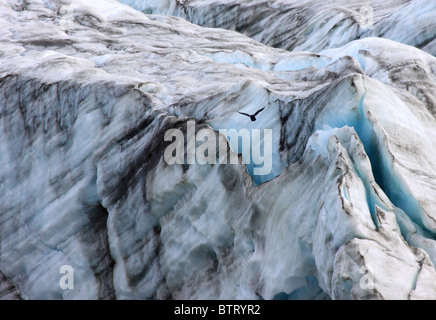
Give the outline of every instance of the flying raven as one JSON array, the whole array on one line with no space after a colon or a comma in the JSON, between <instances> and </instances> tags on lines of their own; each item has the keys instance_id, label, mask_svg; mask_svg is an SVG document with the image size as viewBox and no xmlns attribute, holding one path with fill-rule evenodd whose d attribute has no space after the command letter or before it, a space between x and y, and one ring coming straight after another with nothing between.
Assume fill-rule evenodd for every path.
<instances>
[{"instance_id":1,"label":"flying raven","mask_svg":"<svg viewBox=\"0 0 436 320\"><path fill-rule=\"evenodd\" d=\"M241 112L237 112L243 115L248 116L251 120L252 121L256 121L256 117L261 111L265 109L265 108L266 107L262 108L257 111L256 112L256 113L252 115L245 113Z\"/></svg>"}]
</instances>

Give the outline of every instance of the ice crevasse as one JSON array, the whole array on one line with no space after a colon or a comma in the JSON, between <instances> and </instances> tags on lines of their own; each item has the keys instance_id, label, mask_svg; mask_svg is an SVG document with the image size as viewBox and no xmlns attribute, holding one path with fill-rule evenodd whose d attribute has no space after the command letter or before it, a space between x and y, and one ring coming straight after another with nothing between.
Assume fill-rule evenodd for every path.
<instances>
[{"instance_id":1,"label":"ice crevasse","mask_svg":"<svg viewBox=\"0 0 436 320\"><path fill-rule=\"evenodd\" d=\"M354 37L351 32L359 29L351 20L341 26L351 28L350 39L331 38L329 45L300 49L314 42L310 38L292 48L267 42L261 35L200 26L170 15L146 14L113 0L81 1L32 0L27 2L0 0L0 249L0 298L132 299L436 299L435 245L436 217L435 157L436 153L435 88L436 57L432 56L431 43L415 47L376 34ZM244 160L235 165L214 164L170 165L164 162L165 132L176 128L187 134L187 121L195 121L196 130L243 129L272 129L273 173L265 178L254 177ZM395 36L393 18L417 2L396 1L390 8L376 8L375 27ZM75 290L59 288L59 266L70 265L75 269ZM254 123L237 111L251 113L265 107ZM322 11L308 17L300 6L301 21L315 22ZM179 10L180 2L163 2L162 10ZM68 19L63 12L69 4L74 9ZM240 152L227 145L228 152Z\"/></svg>"}]
</instances>

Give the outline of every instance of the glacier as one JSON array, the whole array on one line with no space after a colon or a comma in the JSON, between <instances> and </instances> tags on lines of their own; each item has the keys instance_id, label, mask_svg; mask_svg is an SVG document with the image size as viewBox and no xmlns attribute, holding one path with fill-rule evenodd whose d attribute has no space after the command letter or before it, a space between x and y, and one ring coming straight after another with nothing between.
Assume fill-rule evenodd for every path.
<instances>
[{"instance_id":1,"label":"glacier","mask_svg":"<svg viewBox=\"0 0 436 320\"><path fill-rule=\"evenodd\" d=\"M0 0L0 299L436 299L436 111L435 4L430 0L338 1L142 0L94 0ZM254 175L243 150L227 141L223 148L241 160L236 164L167 164L163 157L169 142L164 140L166 131L177 128L188 138L205 128L219 136L222 129L272 129L272 172L265 176ZM60 268L66 264L74 269L74 290L59 287ZM254 123L237 112L253 113L264 107ZM188 122L195 122L195 132L188 132ZM373 13L367 22L363 8Z\"/></svg>"},{"instance_id":2,"label":"glacier","mask_svg":"<svg viewBox=\"0 0 436 320\"><path fill-rule=\"evenodd\" d=\"M346 44L353 40L369 37L380 37L389 39L416 47L434 55L436 51L435 11L436 5L433 0L387 0L383 1L365 0L338 0L330 1L308 0L299 1L293 0L254 0L250 1L238 0L164 0L119 0L147 14L161 14L178 16L196 24L207 27L220 28L238 31L258 41L270 46L293 50L318 52L324 49L338 47Z\"/></svg>"}]
</instances>

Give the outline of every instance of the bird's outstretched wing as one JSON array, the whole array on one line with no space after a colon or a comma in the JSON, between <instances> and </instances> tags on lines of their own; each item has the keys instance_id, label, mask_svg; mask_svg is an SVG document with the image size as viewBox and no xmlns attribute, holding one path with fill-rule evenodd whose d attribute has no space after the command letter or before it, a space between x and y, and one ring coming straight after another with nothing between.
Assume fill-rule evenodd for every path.
<instances>
[{"instance_id":1,"label":"bird's outstretched wing","mask_svg":"<svg viewBox=\"0 0 436 320\"><path fill-rule=\"evenodd\" d=\"M265 109L265 107L262 108L257 111L256 112L254 115L255 116L259 114L259 113Z\"/></svg>"},{"instance_id":2,"label":"bird's outstretched wing","mask_svg":"<svg viewBox=\"0 0 436 320\"><path fill-rule=\"evenodd\" d=\"M237 112L239 113L246 116L250 117L250 115L246 113L241 112Z\"/></svg>"}]
</instances>

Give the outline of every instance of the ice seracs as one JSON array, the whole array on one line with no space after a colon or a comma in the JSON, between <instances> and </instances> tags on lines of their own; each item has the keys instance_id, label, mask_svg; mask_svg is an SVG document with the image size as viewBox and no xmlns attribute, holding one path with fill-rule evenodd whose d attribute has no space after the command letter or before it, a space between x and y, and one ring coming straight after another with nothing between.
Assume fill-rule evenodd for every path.
<instances>
[{"instance_id":1,"label":"ice seracs","mask_svg":"<svg viewBox=\"0 0 436 320\"><path fill-rule=\"evenodd\" d=\"M346 44L351 41L367 37L381 37L417 47L431 54L436 54L435 39L435 26L436 10L434 0L396 0L378 1L336 0L332 1L312 0L296 1L276 0L272 1L262 0L253 1L235 0L222 1L206 0L193 0L189 1L173 0L160 1L150 0L120 0L129 5L148 14L167 14L181 17L191 22L202 26L228 29L240 32L258 41L268 45L294 51L305 51L318 52L330 48L336 48Z\"/></svg>"},{"instance_id":2,"label":"ice seracs","mask_svg":"<svg viewBox=\"0 0 436 320\"><path fill-rule=\"evenodd\" d=\"M436 299L435 247L436 191L433 183L436 172L434 89L436 58L421 50L392 40L370 37L372 30L360 35L356 22L341 10L324 6L313 16L304 4L297 8L303 27L289 39L313 25L313 33L289 47L274 44L290 42L276 33L266 40L256 33L256 25L240 31L253 31L253 39L230 30L202 27L173 16L144 14L113 0L81 1L34 0L25 2L1 0L0 13L0 298L38 299L423 299ZM240 158L236 165L165 162L166 131L178 129L188 141L204 129L209 132L271 129L271 173L259 178L244 157L244 150L226 138L226 155ZM400 11L419 2L389 1L393 6L376 5L374 26L394 17L390 8ZM74 269L74 290L64 290L59 286L60 266L69 265ZM156 10L177 10L183 2L153 1ZM61 7L74 4L73 23L65 28ZM337 10L325 26L319 25L324 10ZM291 52L273 47L292 48L305 45L314 52ZM217 14L223 22L235 21L235 11ZM265 106L254 122L237 111L253 114ZM209 12L206 18L217 13L204 5L199 12ZM319 43L309 37L330 34ZM270 7L282 15L277 1ZM200 1L189 1L185 7L199 5ZM195 130L188 130L189 121L195 122ZM184 159L190 149L183 145Z\"/></svg>"}]
</instances>

